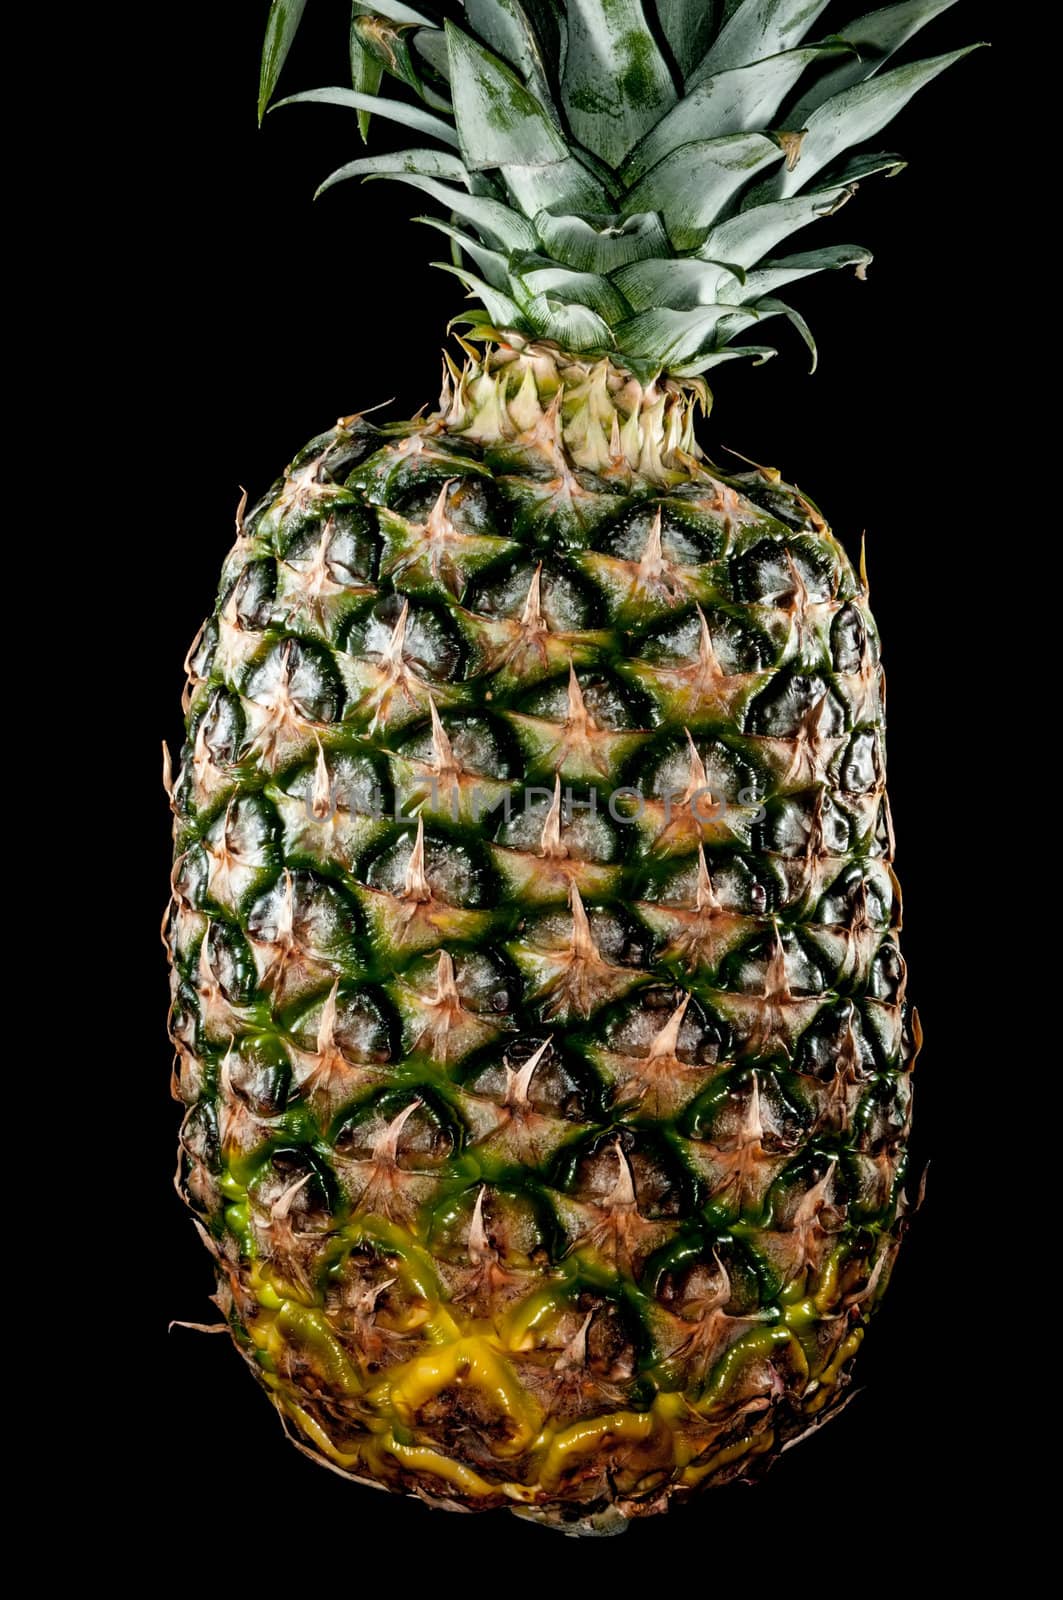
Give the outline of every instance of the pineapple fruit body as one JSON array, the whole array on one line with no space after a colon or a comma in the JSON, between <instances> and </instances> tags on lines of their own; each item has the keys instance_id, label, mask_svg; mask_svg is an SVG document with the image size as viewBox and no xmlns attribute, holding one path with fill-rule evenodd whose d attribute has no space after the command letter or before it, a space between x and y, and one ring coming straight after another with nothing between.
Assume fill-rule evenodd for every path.
<instances>
[{"instance_id":1,"label":"pineapple fruit body","mask_svg":"<svg viewBox=\"0 0 1063 1600\"><path fill-rule=\"evenodd\" d=\"M239 525L213 612L189 655L188 739L172 789L177 855L167 936L174 962L175 1090L184 1104L180 1184L216 1262L219 1307L298 1446L346 1474L467 1510L503 1507L583 1532L620 1527L700 1485L751 1476L837 1405L903 1230L902 1176L917 1025L907 1014L883 755L883 681L866 586L812 502L767 469L724 475L702 457L693 430L696 384L652 380L512 334L451 375L435 415L381 428L351 417L311 443Z\"/></svg>"}]
</instances>

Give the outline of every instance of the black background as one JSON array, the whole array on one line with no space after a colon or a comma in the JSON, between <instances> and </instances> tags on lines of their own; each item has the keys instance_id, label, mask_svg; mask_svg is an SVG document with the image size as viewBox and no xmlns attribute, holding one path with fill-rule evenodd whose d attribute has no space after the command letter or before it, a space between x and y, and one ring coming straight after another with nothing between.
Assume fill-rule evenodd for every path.
<instances>
[{"instance_id":1,"label":"black background","mask_svg":"<svg viewBox=\"0 0 1063 1600\"><path fill-rule=\"evenodd\" d=\"M925 91L877 143L913 161L896 180L871 179L821 237L865 243L877 256L866 283L832 273L792 291L819 339L820 370L809 378L804 347L783 329L779 358L760 369L737 363L711 375L717 404L701 435L712 456L729 446L779 468L817 499L854 556L865 528L872 599L885 639L889 677L891 789L906 910L906 955L929 1042L918 1069L916 1164L931 1160L928 1196L857 1369L861 1391L842 1417L782 1459L761 1486L721 1489L612 1541L565 1542L504 1515L459 1519L351 1486L298 1456L227 1340L166 1328L170 1318L212 1321L210 1264L168 1182L179 1116L169 1097L164 957L152 934L167 893L169 815L157 780L159 735L178 748L182 656L212 598L241 485L255 498L304 441L342 414L396 398L387 415L408 415L435 397L445 321L461 307L454 280L429 268L439 238L407 218L423 198L397 184L344 185L312 204L315 183L360 149L352 115L316 106L282 110L255 129L257 58L265 4L214 6L200 36L165 17L137 36L148 65L136 114L116 125L114 146L129 234L110 275L128 358L129 400L106 474L134 474L141 491L119 534L134 623L136 718L122 725L126 815L134 865L118 891L123 993L115 1066L130 1127L105 1159L129 1200L133 1234L95 1265L120 1311L102 1332L100 1424L121 1464L96 1532L106 1542L134 1493L147 1529L180 1532L200 1571L252 1577L258 1560L305 1562L308 1581L358 1581L356 1554L374 1540L410 1585L438 1570L473 1592L492 1592L501 1556L586 1580L628 1575L633 1557L701 1581L735 1571L750 1580L891 1581L914 1534L934 1559L1002 1528L1000 1507L975 1512L983 1491L1000 1495L999 1280L977 1207L998 1198L984 1161L995 1131L984 1123L980 1096L994 1057L976 956L989 888L976 837L1011 805L980 720L977 674L992 670L994 640L976 620L995 582L984 552L985 518L1009 515L988 429L1008 414L991 359L984 234L1001 194L975 149L986 104L995 97L1000 52L978 52ZM283 81L291 89L342 81L346 7L315 0ZM992 34L987 7L965 0L924 34L926 54ZM378 118L370 138L377 149L403 142ZM851 0L826 25L859 9Z\"/></svg>"}]
</instances>

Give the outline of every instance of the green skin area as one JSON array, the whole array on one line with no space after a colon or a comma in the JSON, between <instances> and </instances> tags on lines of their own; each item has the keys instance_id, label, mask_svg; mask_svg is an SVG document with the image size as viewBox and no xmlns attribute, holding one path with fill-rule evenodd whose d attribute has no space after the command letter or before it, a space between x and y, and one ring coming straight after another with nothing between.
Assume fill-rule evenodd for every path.
<instances>
[{"instance_id":1,"label":"green skin area","mask_svg":"<svg viewBox=\"0 0 1063 1600\"><path fill-rule=\"evenodd\" d=\"M220 1302L236 1338L305 1446L360 1477L479 1509L522 1499L522 1511L583 1520L663 1509L671 1493L756 1471L841 1395L861 1327L884 1286L899 1236L912 1055L882 788L880 672L864 587L813 505L770 473L722 477L690 463L666 482L576 473L577 495L551 493L549 463L419 422L378 430L355 418L313 441L243 523L211 617L190 659L189 739L175 789L174 1013L186 1191L217 1257ZM496 780L551 786L557 757L530 762L509 713L562 722L568 657L508 677L485 652L482 624L521 616L511 579L542 563L543 595L564 593L577 677L603 724L645 733L589 783L563 779L580 799L599 791L598 861L616 868L603 892L585 896L593 933L626 983L564 1013L531 974L560 947L539 919L570 920L563 896L542 903L504 879L491 843L515 848L497 813L472 826L434 815L424 832L429 869L460 851L467 870L440 898L484 920L415 942L369 913L403 885L381 862L406 860L414 833L394 818L397 755L426 749L428 702L374 727L365 684L408 600L410 655L453 742L470 716L490 731ZM686 728L737 818L700 839L719 903L738 925L731 945L684 953L653 908L692 908L698 833L663 844L658 825L609 819L609 793L640 784L651 799L661 761L687 749ZM428 1401L399 1404L378 1379L457 1336L471 1335L504 1367L505 1430L493 1429L473 1374L437 1389L443 1409L466 1406L464 1435L449 1436ZM659 509L665 561L691 577L723 672L723 692L707 705L679 700L659 673L696 659L698 610L681 577L619 593L594 555L637 567ZM363 759L384 804L347 850L314 835L309 796L320 759L334 776L344 758ZM443 949L462 967L480 949L493 967L490 992L467 994L475 1032L453 1055L423 1024ZM484 1134L483 1106L505 1106L497 1080L504 1058L515 1072L547 1037L553 1040L534 1104L551 1137L541 1146ZM646 1006L663 1026L686 995L686 1077L670 1100L633 1095L622 1064L646 1056ZM395 565L381 508L420 528L446 483L453 566ZM333 986L340 1007L364 1003L372 1025L343 1047L350 1077L326 1095L306 1073L321 1056L321 1011ZM464 1299L475 1197L486 1196L487 1254L518 1286L490 1303ZM367 1145L416 1101L408 1150L398 1129L398 1189L363 1188ZM344 1284L369 1270L385 1351L372 1365L343 1305ZM606 1433L551 1468L553 1441L608 1412L641 1417L642 1440ZM461 568L462 536L510 540L472 574ZM720 1311L735 1323L694 1357L684 1338ZM587 1381L576 1402L556 1399L557 1373L575 1365ZM635 1220L611 1192L622 1153L632 1178ZM293 717L277 711L277 662L282 660ZM509 1442L530 1405L527 1449ZM326 581L307 599L315 551ZM280 933L287 892L295 945Z\"/></svg>"}]
</instances>

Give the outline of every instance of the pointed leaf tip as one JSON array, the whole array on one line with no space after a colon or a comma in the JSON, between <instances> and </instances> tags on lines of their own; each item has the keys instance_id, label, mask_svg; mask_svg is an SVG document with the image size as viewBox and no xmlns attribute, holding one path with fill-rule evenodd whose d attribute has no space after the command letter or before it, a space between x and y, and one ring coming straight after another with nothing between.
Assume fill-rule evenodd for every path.
<instances>
[{"instance_id":1,"label":"pointed leaf tip","mask_svg":"<svg viewBox=\"0 0 1063 1600\"><path fill-rule=\"evenodd\" d=\"M264 40L261 60L257 112L259 125L261 124L304 13L306 0L272 0Z\"/></svg>"}]
</instances>

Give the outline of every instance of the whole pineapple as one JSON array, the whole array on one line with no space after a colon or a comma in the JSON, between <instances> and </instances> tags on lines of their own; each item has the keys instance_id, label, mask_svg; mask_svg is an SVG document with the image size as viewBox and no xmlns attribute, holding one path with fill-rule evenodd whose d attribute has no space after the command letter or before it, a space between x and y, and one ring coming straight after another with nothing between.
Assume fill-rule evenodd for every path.
<instances>
[{"instance_id":1,"label":"whole pineapple","mask_svg":"<svg viewBox=\"0 0 1063 1600\"><path fill-rule=\"evenodd\" d=\"M768 469L724 474L703 456L693 424L710 399L700 373L734 356L773 353L732 339L779 314L812 336L776 291L811 272L868 262L866 251L840 244L779 257L781 240L840 209L863 176L901 164L894 154L846 156L964 50L890 69L887 58L952 0L904 0L809 45L822 0L466 1L458 24L376 0L352 7L352 87L299 95L406 122L433 145L349 162L328 180L384 174L421 188L447 212L453 271L478 299L433 415L379 427L355 414L313 441L251 512L241 507L217 602L188 657L188 739L172 790L177 851L168 934L174 973L175 1090L185 1105L179 1179L218 1269L218 1305L298 1446L346 1474L468 1510L502 1506L576 1532L618 1529L696 1486L754 1474L837 1405L902 1232L904 1154L919 1025L907 1009L883 755L883 685L866 587L812 502ZM267 105L305 4L273 0L262 67ZM415 91L422 105L379 97L384 74Z\"/></svg>"}]
</instances>

